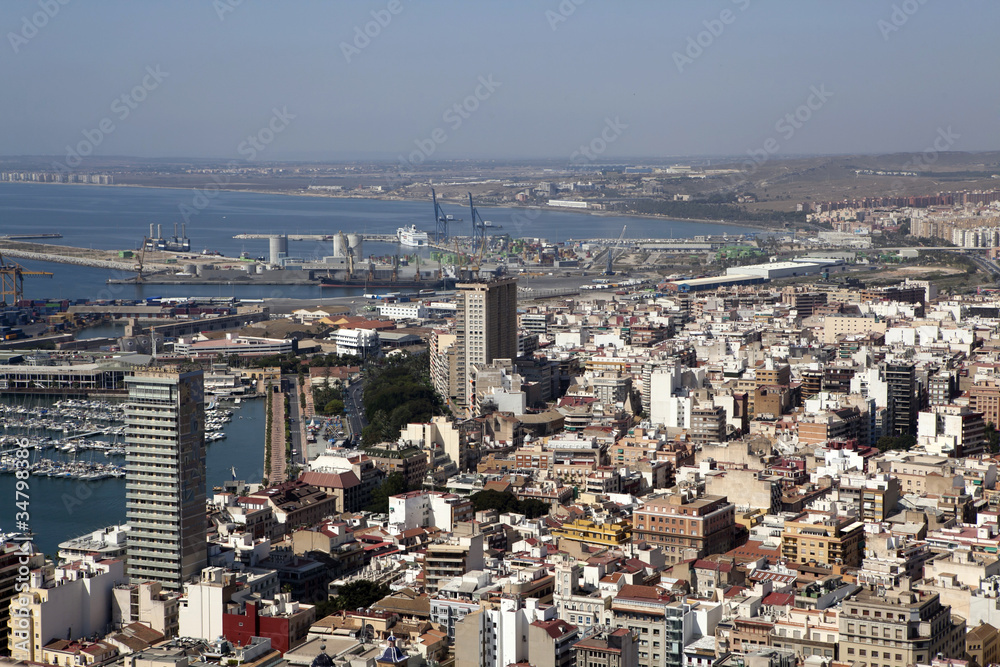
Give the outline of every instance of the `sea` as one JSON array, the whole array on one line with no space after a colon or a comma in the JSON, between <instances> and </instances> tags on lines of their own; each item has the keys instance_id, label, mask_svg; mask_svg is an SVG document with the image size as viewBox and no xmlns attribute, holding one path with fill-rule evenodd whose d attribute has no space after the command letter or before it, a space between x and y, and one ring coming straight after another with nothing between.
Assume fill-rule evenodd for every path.
<instances>
[{"instance_id":1,"label":"sea","mask_svg":"<svg viewBox=\"0 0 1000 667\"><path fill-rule=\"evenodd\" d=\"M34 476L28 479L27 499L30 529L35 546L51 557L57 553L59 543L113 524L125 523L125 478L110 478L93 481ZM238 405L226 402L221 406L234 411L232 419L224 428L227 438L207 443L206 468L209 497L213 488L233 478L233 467L238 479L257 484L263 480L265 408L263 399L244 400ZM0 531L15 531L15 513L23 511L14 504L25 500L23 496L15 497L17 480L11 474L0 474ZM124 457L106 458L100 451L90 450L75 455L77 460L92 462L108 462L124 465ZM11 399L5 396L5 403L21 403L34 407L41 407L52 401L35 397ZM49 449L39 453L33 451L34 459L41 457L66 460L70 457ZM21 431L4 429L3 434L22 435Z\"/></svg>"},{"instance_id":2,"label":"sea","mask_svg":"<svg viewBox=\"0 0 1000 667\"><path fill-rule=\"evenodd\" d=\"M254 257L268 254L268 240L237 240L232 237L242 233L334 234L340 232L394 234L398 227L412 224L432 232L434 223L432 202L313 197L242 192L222 192L112 186L0 183L0 234L59 233L63 238L38 242L105 249L136 249L152 223L161 225L166 237L183 221L194 252L210 249L232 257L246 250ZM138 285L107 285L107 279L125 277L108 270L42 262L17 260L26 268L54 272L52 278L30 277L23 282L26 299L126 299L156 296L212 296L254 299L274 297L307 299L359 295L362 288L321 288L314 286ZM587 238L616 238L627 224L627 238L689 238L699 235L749 235L759 230L731 225L520 208L478 207L482 217L492 223L491 233L507 233L514 237L544 238L554 242ZM39 477L30 479L30 519L36 545L53 557L60 542L125 520L124 478L89 481ZM209 490L230 478L234 466L239 479L256 482L263 477L264 413L262 400L242 402L226 430L228 438L208 444L207 466ZM15 478L0 474L0 531L14 531ZM289 241L289 255L312 258L333 254L331 243ZM468 236L471 225L468 207L444 203L444 213L464 220L452 224L451 233ZM365 243L364 254L379 256L414 252L392 244ZM116 330L87 330L86 336L115 335Z\"/></svg>"},{"instance_id":3,"label":"sea","mask_svg":"<svg viewBox=\"0 0 1000 667\"><path fill-rule=\"evenodd\" d=\"M246 251L255 257L268 255L268 240L234 240L236 234L320 234L351 233L394 234L399 227L411 225L433 232L434 218L432 202L339 198L219 191L203 193L195 190L58 184L0 183L0 234L59 233L63 238L37 242L104 249L137 249L152 223L161 225L164 237L174 235L174 226L184 222L193 252L216 251L232 257ZM721 224L526 208L477 207L483 218L492 223L490 234L505 233L518 238L543 238L553 242L589 238L617 238L626 224L626 238L686 239L699 235L737 235L758 233L759 229ZM187 296L255 298L315 298L359 295L365 288L321 288L317 286L147 285L107 285L108 278L132 277L103 269L18 260L26 268L54 272L54 278L32 277L24 281L25 298L135 298ZM289 242L289 256L316 259L332 254L332 242ZM469 235L472 229L469 207L444 203L443 212L463 220L451 224L451 234ZM414 249L386 243L364 243L364 255L412 254Z\"/></svg>"}]
</instances>

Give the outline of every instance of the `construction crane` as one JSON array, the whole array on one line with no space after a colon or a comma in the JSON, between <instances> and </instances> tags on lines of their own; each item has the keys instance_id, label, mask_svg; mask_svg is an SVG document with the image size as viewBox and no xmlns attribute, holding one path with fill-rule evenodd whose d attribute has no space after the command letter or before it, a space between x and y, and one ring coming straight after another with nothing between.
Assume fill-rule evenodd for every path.
<instances>
[{"instance_id":1,"label":"construction crane","mask_svg":"<svg viewBox=\"0 0 1000 667\"><path fill-rule=\"evenodd\" d=\"M0 253L0 284L2 287L0 294L3 305L8 305L7 299L8 295L12 297L11 305L15 304L23 299L23 282L24 276L53 276L52 272L29 270L16 263L7 263Z\"/></svg>"},{"instance_id":2,"label":"construction crane","mask_svg":"<svg viewBox=\"0 0 1000 667\"><path fill-rule=\"evenodd\" d=\"M613 263L616 249L620 244L623 238L627 228L625 224L617 240L609 247L608 251L607 266L604 275L609 276L615 275L613 267Z\"/></svg>"}]
</instances>

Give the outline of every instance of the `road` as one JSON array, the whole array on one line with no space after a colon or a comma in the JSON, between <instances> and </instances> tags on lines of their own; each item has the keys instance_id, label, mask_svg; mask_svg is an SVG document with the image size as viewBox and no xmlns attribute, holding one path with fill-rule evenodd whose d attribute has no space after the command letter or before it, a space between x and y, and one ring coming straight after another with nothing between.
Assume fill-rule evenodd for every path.
<instances>
[{"instance_id":1,"label":"road","mask_svg":"<svg viewBox=\"0 0 1000 667\"><path fill-rule=\"evenodd\" d=\"M363 386L363 381L359 380L348 386L344 398L346 416L352 441L355 445L358 444L362 429L367 425L367 421L364 416L362 400Z\"/></svg>"},{"instance_id":2,"label":"road","mask_svg":"<svg viewBox=\"0 0 1000 667\"><path fill-rule=\"evenodd\" d=\"M307 461L306 442L304 416L300 406L299 392L303 389L298 385L298 376L290 375L282 378L288 382L289 410L292 455L290 465L304 465Z\"/></svg>"}]
</instances>

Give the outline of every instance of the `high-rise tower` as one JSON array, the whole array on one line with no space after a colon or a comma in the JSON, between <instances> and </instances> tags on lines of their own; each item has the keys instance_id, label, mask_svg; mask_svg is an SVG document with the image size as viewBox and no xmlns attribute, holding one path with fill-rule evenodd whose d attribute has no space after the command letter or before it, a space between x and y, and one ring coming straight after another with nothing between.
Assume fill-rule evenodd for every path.
<instances>
[{"instance_id":1,"label":"high-rise tower","mask_svg":"<svg viewBox=\"0 0 1000 667\"><path fill-rule=\"evenodd\" d=\"M125 413L126 433L126 517L130 527L127 550L127 573L132 582L158 581L165 589L181 590L184 582L199 575L207 560L206 533L206 470L204 380L202 371L180 373L163 370L138 373L126 379L129 395Z\"/></svg>"}]
</instances>

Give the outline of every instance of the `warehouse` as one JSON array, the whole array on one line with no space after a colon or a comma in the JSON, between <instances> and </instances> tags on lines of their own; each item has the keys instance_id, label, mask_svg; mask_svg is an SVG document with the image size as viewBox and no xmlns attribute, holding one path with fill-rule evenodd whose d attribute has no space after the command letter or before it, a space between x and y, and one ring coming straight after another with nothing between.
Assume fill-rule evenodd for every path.
<instances>
[{"instance_id":1,"label":"warehouse","mask_svg":"<svg viewBox=\"0 0 1000 667\"><path fill-rule=\"evenodd\" d=\"M781 262L772 262L746 266L732 267L727 270L727 275L755 275L770 280L792 277L814 275L827 271L831 272L840 272L846 268L842 260L828 260L808 258L803 258L798 260Z\"/></svg>"},{"instance_id":2,"label":"warehouse","mask_svg":"<svg viewBox=\"0 0 1000 667\"><path fill-rule=\"evenodd\" d=\"M741 275L736 274L715 277L681 280L666 283L662 286L666 291L687 292L694 292L712 290L722 287L727 287L741 285L752 285L766 283L767 279L758 275Z\"/></svg>"}]
</instances>

